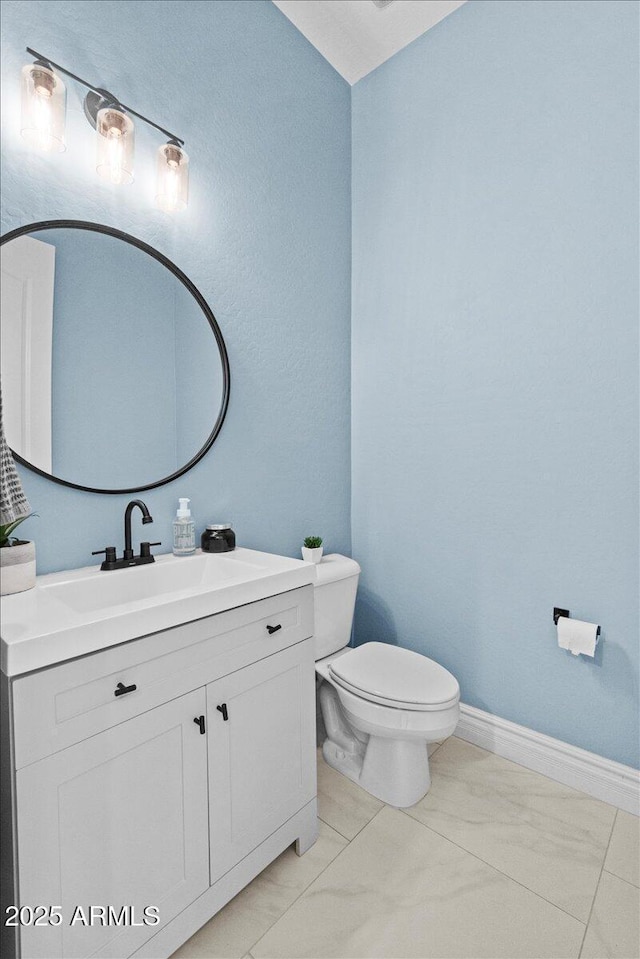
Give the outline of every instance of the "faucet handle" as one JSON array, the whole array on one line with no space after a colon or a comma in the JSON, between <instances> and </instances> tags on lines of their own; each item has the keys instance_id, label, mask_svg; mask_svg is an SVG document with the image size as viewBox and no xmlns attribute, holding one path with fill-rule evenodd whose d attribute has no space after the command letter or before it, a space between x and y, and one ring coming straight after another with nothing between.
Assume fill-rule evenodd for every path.
<instances>
[{"instance_id":1,"label":"faucet handle","mask_svg":"<svg viewBox=\"0 0 640 959\"><path fill-rule=\"evenodd\" d=\"M161 542L156 542L152 543L144 541L140 545L140 557L147 557L151 555L150 550L151 547L154 546L162 545Z\"/></svg>"},{"instance_id":2,"label":"faucet handle","mask_svg":"<svg viewBox=\"0 0 640 959\"><path fill-rule=\"evenodd\" d=\"M105 563L109 563L116 562L116 548L113 546L109 546L104 549L96 551L92 551L92 555L96 555L105 554Z\"/></svg>"}]
</instances>

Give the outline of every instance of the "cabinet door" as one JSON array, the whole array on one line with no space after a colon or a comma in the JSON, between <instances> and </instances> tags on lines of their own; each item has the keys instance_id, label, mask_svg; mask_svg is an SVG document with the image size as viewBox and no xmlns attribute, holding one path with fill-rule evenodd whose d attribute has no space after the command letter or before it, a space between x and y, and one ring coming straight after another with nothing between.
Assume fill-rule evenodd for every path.
<instances>
[{"instance_id":1,"label":"cabinet door","mask_svg":"<svg viewBox=\"0 0 640 959\"><path fill-rule=\"evenodd\" d=\"M312 642L303 642L210 684L207 689L211 858L211 883L215 881L258 845L316 795L315 734L315 690Z\"/></svg>"},{"instance_id":2,"label":"cabinet door","mask_svg":"<svg viewBox=\"0 0 640 959\"><path fill-rule=\"evenodd\" d=\"M21 930L22 958L45 957L129 956L148 938L208 888L206 739L193 719L205 714L205 691L202 687L17 772L18 839L21 906L60 905L63 919L59 926L30 926ZM158 907L159 923L144 925L143 909L150 906ZM114 908L114 914L94 912L92 925L85 924L75 907L81 907L88 923L92 907Z\"/></svg>"}]
</instances>

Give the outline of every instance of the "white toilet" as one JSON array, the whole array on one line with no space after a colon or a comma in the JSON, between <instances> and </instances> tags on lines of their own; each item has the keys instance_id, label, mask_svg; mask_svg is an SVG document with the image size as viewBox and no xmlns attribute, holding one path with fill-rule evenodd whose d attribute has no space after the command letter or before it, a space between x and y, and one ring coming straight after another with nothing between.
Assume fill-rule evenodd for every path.
<instances>
[{"instance_id":1,"label":"white toilet","mask_svg":"<svg viewBox=\"0 0 640 959\"><path fill-rule=\"evenodd\" d=\"M412 806L429 790L430 778L427 743L445 738L453 733L459 719L459 684L443 666L413 651L377 642L368 642L356 648L347 648L350 639L360 567L353 559L331 553L318 565L314 596L316 673L322 681L319 696L327 735L322 752L327 763L384 802L397 807Z\"/></svg>"}]
</instances>

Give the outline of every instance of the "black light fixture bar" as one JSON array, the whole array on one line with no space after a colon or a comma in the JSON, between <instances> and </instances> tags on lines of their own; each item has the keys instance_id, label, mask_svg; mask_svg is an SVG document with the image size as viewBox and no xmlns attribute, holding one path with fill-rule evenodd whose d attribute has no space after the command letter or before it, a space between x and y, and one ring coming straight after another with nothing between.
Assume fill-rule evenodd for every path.
<instances>
[{"instance_id":1,"label":"black light fixture bar","mask_svg":"<svg viewBox=\"0 0 640 959\"><path fill-rule=\"evenodd\" d=\"M27 46L26 51L43 64L49 65L97 94L104 98L105 90L95 86L53 61L49 58L40 54L31 48ZM149 119L115 98L115 102L125 111L166 135L170 139L182 147L185 141L178 137L174 134Z\"/></svg>"}]
</instances>

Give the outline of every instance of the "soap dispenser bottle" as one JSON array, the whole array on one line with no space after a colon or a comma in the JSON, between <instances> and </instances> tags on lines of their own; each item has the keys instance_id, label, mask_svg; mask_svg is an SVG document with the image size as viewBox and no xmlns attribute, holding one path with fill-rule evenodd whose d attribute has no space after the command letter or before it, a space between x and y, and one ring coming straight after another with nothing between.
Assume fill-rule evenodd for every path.
<instances>
[{"instance_id":1,"label":"soap dispenser bottle","mask_svg":"<svg viewBox=\"0 0 640 959\"><path fill-rule=\"evenodd\" d=\"M194 554L196 549L195 530L195 525L189 507L189 498L180 498L175 520L173 522L173 553L180 556Z\"/></svg>"}]
</instances>

